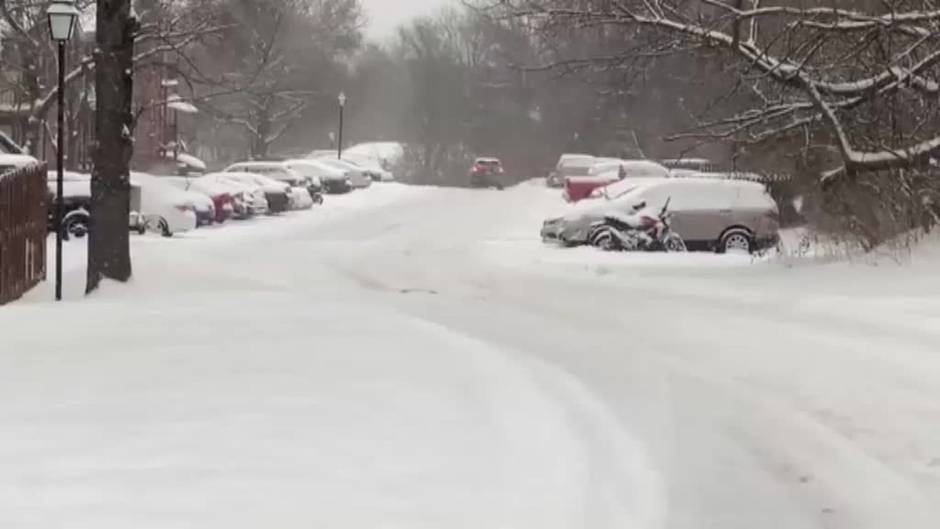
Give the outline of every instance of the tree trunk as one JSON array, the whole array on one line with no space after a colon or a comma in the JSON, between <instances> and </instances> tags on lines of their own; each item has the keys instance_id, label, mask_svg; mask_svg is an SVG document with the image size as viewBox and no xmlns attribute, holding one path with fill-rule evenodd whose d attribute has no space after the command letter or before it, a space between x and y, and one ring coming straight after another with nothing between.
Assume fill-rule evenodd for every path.
<instances>
[{"instance_id":1,"label":"tree trunk","mask_svg":"<svg viewBox=\"0 0 940 529\"><path fill-rule=\"evenodd\" d=\"M92 179L92 228L89 242L87 292L93 292L104 278L124 282L131 278L131 267L129 243L130 163L133 152L133 114L132 110L133 78L132 73L134 45L137 22L130 16L132 0L98 0L96 35L97 44L96 61L96 143L94 155L94 169Z\"/></svg>"},{"instance_id":2,"label":"tree trunk","mask_svg":"<svg viewBox=\"0 0 940 529\"><path fill-rule=\"evenodd\" d=\"M271 122L265 109L259 119L257 126L257 133L253 137L251 152L251 159L256 160L263 160L267 157L269 148L268 137L270 136Z\"/></svg>"}]
</instances>

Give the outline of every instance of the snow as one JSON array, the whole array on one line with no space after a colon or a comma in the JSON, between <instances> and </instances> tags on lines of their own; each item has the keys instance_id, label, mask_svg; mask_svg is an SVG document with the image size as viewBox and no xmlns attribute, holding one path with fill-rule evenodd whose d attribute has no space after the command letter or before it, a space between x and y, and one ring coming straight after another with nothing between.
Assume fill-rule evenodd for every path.
<instances>
[{"instance_id":1,"label":"snow","mask_svg":"<svg viewBox=\"0 0 940 529\"><path fill-rule=\"evenodd\" d=\"M36 159L28 155L14 154L0 154L0 166L5 166L20 169L38 163Z\"/></svg>"},{"instance_id":2,"label":"snow","mask_svg":"<svg viewBox=\"0 0 940 529\"><path fill-rule=\"evenodd\" d=\"M403 144L395 142L369 142L359 144L344 150L344 154L352 154L361 155L392 164L398 163L404 155L404 148Z\"/></svg>"},{"instance_id":3,"label":"snow","mask_svg":"<svg viewBox=\"0 0 940 529\"><path fill-rule=\"evenodd\" d=\"M648 160L614 160L599 162L592 166L589 174L593 176L608 177L608 178L619 179L619 172L622 167L628 178L667 178L670 173L669 169L658 163Z\"/></svg>"},{"instance_id":4,"label":"snow","mask_svg":"<svg viewBox=\"0 0 940 529\"><path fill-rule=\"evenodd\" d=\"M192 155L184 153L175 154L171 152L167 152L164 157L176 160L177 162L197 171L202 172L206 172L208 169L204 161Z\"/></svg>"},{"instance_id":5,"label":"snow","mask_svg":"<svg viewBox=\"0 0 940 529\"><path fill-rule=\"evenodd\" d=\"M194 205L198 202L203 204L212 202L206 196L179 189L157 177L148 174L134 172L130 180L133 184L141 187L141 207L144 214L158 214L164 210L175 206Z\"/></svg>"},{"instance_id":6,"label":"snow","mask_svg":"<svg viewBox=\"0 0 940 529\"><path fill-rule=\"evenodd\" d=\"M191 103L184 100L178 95L172 95L167 98L167 107L173 110L189 114L195 114L199 113L199 109Z\"/></svg>"},{"instance_id":7,"label":"snow","mask_svg":"<svg viewBox=\"0 0 940 529\"><path fill-rule=\"evenodd\" d=\"M0 309L0 506L0 526L26 529L56 527L126 528L378 527L720 529L787 528L932 529L940 525L940 302L940 241L932 240L907 263L821 263L705 254L610 254L587 249L570 251L538 242L540 221L565 209L557 191L530 182L504 192L410 187L391 184L328 199L322 208L162 238L133 236L135 280L81 300L83 241L66 244L66 303L54 305L47 284L21 303Z\"/></svg>"}]
</instances>

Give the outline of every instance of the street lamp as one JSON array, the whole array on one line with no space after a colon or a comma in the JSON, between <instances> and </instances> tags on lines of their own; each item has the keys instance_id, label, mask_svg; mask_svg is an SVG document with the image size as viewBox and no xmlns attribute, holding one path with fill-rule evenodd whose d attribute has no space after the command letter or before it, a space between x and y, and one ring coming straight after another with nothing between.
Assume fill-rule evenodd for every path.
<instances>
[{"instance_id":1,"label":"street lamp","mask_svg":"<svg viewBox=\"0 0 940 529\"><path fill-rule=\"evenodd\" d=\"M338 146L338 159L342 159L343 143L344 117L344 111L345 105L347 101L347 97L345 93L341 92L338 97L339 105L339 123Z\"/></svg>"},{"instance_id":2,"label":"street lamp","mask_svg":"<svg viewBox=\"0 0 940 529\"><path fill-rule=\"evenodd\" d=\"M65 51L66 42L71 39L80 13L74 4L74 0L54 0L47 10L48 23L51 37L58 45L58 113L57 158L57 183L56 206L56 257L55 270L56 278L55 293L56 301L62 301L62 257L64 201L64 143L65 67L66 56Z\"/></svg>"}]
</instances>

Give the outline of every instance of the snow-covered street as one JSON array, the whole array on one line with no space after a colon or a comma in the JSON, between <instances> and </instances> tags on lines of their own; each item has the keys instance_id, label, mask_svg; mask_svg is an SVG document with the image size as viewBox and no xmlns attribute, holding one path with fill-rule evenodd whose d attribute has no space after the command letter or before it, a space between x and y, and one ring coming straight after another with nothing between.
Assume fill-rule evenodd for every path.
<instances>
[{"instance_id":1,"label":"snow-covered street","mask_svg":"<svg viewBox=\"0 0 940 529\"><path fill-rule=\"evenodd\" d=\"M563 206L557 192L531 182L502 192L378 185L368 191L332 198L319 210L164 239L144 236L133 240L135 279L129 286L108 285L91 299L83 299L82 241L68 243L67 303L52 305L49 284L0 312L0 526L5 529L473 528L748 529L936 529L940 518L940 244L926 245L907 263L785 263L731 255L610 254L545 246L537 239L540 222Z\"/></svg>"}]
</instances>

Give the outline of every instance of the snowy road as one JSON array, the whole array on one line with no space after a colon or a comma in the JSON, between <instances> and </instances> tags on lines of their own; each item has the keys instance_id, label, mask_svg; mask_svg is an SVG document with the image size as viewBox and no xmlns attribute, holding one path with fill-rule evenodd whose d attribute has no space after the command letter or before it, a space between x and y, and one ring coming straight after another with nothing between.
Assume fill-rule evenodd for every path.
<instances>
[{"instance_id":1,"label":"snowy road","mask_svg":"<svg viewBox=\"0 0 940 529\"><path fill-rule=\"evenodd\" d=\"M255 528L262 527L423 528L936 529L940 521L940 251L924 251L904 267L837 264L793 267L734 256L610 255L545 247L535 239L540 221L560 206L556 194L530 183L502 193L384 186L332 200L323 211L197 233L173 240L135 239L136 281L129 287L108 286L93 299L52 306L39 291L26 302L0 311L0 528ZM77 263L70 277L73 299L81 289Z\"/></svg>"}]
</instances>

